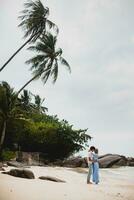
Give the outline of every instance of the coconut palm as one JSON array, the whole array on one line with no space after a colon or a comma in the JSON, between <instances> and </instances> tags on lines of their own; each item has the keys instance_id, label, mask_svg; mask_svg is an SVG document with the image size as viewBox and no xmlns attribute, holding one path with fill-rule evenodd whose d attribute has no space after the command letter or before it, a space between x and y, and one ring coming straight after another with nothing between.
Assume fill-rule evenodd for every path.
<instances>
[{"instance_id":1,"label":"coconut palm","mask_svg":"<svg viewBox=\"0 0 134 200\"><path fill-rule=\"evenodd\" d=\"M57 36L52 35L51 33L46 33L48 34L44 34L37 43L36 45L28 47L30 48L28 49L36 52L39 53L27 61L26 62L27 64L31 64L31 69L33 72L33 76L18 92L18 94L30 83L34 80L37 79L41 78L44 83L46 83L49 77L52 77L53 83L55 83L57 79L58 76L59 64L66 66L70 73L71 71L71 69L68 63L62 56L62 49L60 48L56 49Z\"/></svg>"},{"instance_id":2,"label":"coconut palm","mask_svg":"<svg viewBox=\"0 0 134 200\"><path fill-rule=\"evenodd\" d=\"M32 97L31 99L31 93L27 90L23 90L23 94L22 92L21 96L19 100L20 102L20 106L26 111L30 111L33 107L32 103L31 102Z\"/></svg>"},{"instance_id":3,"label":"coconut palm","mask_svg":"<svg viewBox=\"0 0 134 200\"><path fill-rule=\"evenodd\" d=\"M11 116L14 117L15 115L15 109L16 99L16 95L12 88L11 89L7 82L2 82L0 85L0 117L2 122L1 126L2 125L0 136L0 149L1 151L4 140L6 131L7 122Z\"/></svg>"},{"instance_id":4,"label":"coconut palm","mask_svg":"<svg viewBox=\"0 0 134 200\"><path fill-rule=\"evenodd\" d=\"M34 95L34 97L35 103L34 101L35 105L35 109L40 113L44 113L49 110L47 109L49 108L47 108L43 106L42 105L45 100L45 98L41 99L42 98L38 95Z\"/></svg>"},{"instance_id":5,"label":"coconut palm","mask_svg":"<svg viewBox=\"0 0 134 200\"><path fill-rule=\"evenodd\" d=\"M58 29L56 25L48 19L49 13L49 8L43 6L43 5L40 0L36 0L35 2L31 0L28 0L27 3L24 4L25 9L22 11L22 15L18 17L21 21L21 24L20 22L19 27L22 27L23 30L25 34L24 33L24 38L27 38L28 36L28 40L14 53L0 69L1 72L6 66L14 57L22 48L26 45L31 42L35 42L41 35L43 33L48 29L46 28L52 28L53 26L58 34Z\"/></svg>"}]
</instances>

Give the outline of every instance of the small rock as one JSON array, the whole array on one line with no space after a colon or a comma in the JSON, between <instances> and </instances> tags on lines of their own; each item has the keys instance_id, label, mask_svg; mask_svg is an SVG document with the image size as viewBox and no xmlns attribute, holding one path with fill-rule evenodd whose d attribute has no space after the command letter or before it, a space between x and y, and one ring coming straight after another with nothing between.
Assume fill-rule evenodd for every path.
<instances>
[{"instance_id":1,"label":"small rock","mask_svg":"<svg viewBox=\"0 0 134 200\"><path fill-rule=\"evenodd\" d=\"M54 177L48 176L40 176L42 177L38 177L40 178L38 179L45 180L56 182L61 182L65 183L65 181Z\"/></svg>"},{"instance_id":2,"label":"small rock","mask_svg":"<svg viewBox=\"0 0 134 200\"><path fill-rule=\"evenodd\" d=\"M25 166L21 163L16 161L9 161L11 162L7 162L8 166L12 166L18 168L23 167Z\"/></svg>"},{"instance_id":3,"label":"small rock","mask_svg":"<svg viewBox=\"0 0 134 200\"><path fill-rule=\"evenodd\" d=\"M5 163L4 162L3 167L7 167L9 166Z\"/></svg>"}]
</instances>

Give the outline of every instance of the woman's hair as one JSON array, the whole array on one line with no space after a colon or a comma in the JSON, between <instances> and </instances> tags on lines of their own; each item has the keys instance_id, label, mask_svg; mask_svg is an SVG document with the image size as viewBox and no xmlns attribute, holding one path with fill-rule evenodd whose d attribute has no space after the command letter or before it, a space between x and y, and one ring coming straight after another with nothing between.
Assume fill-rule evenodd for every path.
<instances>
[{"instance_id":1,"label":"woman's hair","mask_svg":"<svg viewBox=\"0 0 134 200\"><path fill-rule=\"evenodd\" d=\"M95 153L98 154L98 150L99 149L95 148Z\"/></svg>"}]
</instances>

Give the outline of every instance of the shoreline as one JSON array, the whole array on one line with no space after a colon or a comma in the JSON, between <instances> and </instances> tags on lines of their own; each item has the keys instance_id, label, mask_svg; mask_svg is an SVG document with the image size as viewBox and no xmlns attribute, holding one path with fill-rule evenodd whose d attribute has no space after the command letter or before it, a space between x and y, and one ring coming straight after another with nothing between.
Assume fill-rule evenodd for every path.
<instances>
[{"instance_id":1,"label":"shoreline","mask_svg":"<svg viewBox=\"0 0 134 200\"><path fill-rule=\"evenodd\" d=\"M100 185L87 185L86 183L87 169L83 168L79 168L75 169L62 167L42 167L31 166L31 168L27 168L35 173L35 179L29 179L19 178L4 174L0 174L0 200L27 200L25 199L34 200L75 200L73 199L82 200L90 200L88 199L95 200L98 198L101 200L129 200L133 200L134 192L134 181L128 178L133 176L131 176L131 172L129 177L129 171L133 171L134 169L130 170L128 167L115 169L100 169ZM38 179L38 177L42 175L53 176L66 181L66 183L59 183L48 181ZM15 167L9 167L5 170L7 171Z\"/></svg>"}]
</instances>

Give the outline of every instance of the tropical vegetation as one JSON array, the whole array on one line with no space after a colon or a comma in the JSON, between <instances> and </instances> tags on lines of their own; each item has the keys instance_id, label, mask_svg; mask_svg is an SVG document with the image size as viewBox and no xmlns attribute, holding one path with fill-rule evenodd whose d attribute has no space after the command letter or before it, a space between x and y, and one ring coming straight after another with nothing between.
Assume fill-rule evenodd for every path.
<instances>
[{"instance_id":1,"label":"tropical vegetation","mask_svg":"<svg viewBox=\"0 0 134 200\"><path fill-rule=\"evenodd\" d=\"M51 160L58 159L62 159L67 157L80 150L84 149L85 145L91 137L86 133L87 129L81 130L74 129L72 125L71 126L67 120L59 120L57 116L51 116L46 113L46 109L41 110L41 107L37 106L42 104L37 104L37 99L43 99L38 95L33 95L28 91L24 90L19 99L18 96L14 103L14 96L16 93L9 85L8 83L2 82L0 85L0 108L1 112L0 114L1 134L0 132L1 140L1 145L3 150L7 149L11 151L22 150L20 151L35 152L42 152L46 158ZM6 121L6 126L3 125ZM4 133L4 140L3 137L3 131ZM39 97L36 99L33 97Z\"/></svg>"}]
</instances>

